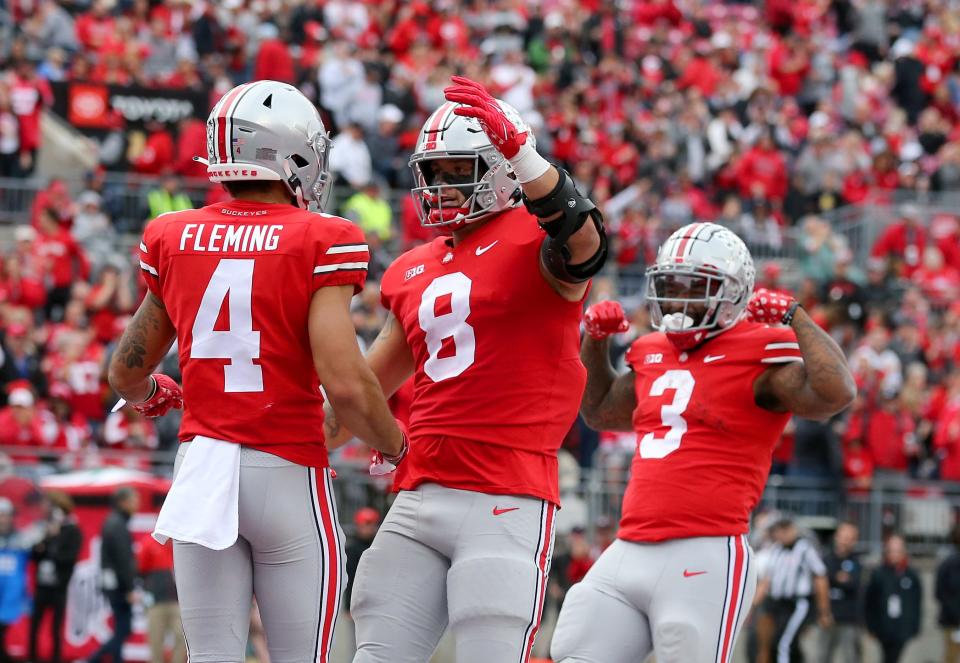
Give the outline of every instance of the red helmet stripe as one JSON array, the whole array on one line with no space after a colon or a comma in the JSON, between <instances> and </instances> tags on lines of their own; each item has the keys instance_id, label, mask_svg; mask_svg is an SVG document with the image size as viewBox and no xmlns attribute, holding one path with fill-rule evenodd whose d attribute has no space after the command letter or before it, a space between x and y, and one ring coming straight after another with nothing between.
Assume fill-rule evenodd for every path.
<instances>
[{"instance_id":1,"label":"red helmet stripe","mask_svg":"<svg viewBox=\"0 0 960 663\"><path fill-rule=\"evenodd\" d=\"M424 150L430 150L437 149L437 135L446 117L456 105L452 102L447 102L437 109L429 121L429 126L425 132L427 140L424 146Z\"/></svg>"},{"instance_id":2,"label":"red helmet stripe","mask_svg":"<svg viewBox=\"0 0 960 663\"><path fill-rule=\"evenodd\" d=\"M680 259L684 257L685 251L690 241L704 224L700 223L691 225L680 240L674 257Z\"/></svg>"},{"instance_id":3,"label":"red helmet stripe","mask_svg":"<svg viewBox=\"0 0 960 663\"><path fill-rule=\"evenodd\" d=\"M219 152L217 156L220 163L225 163L230 157L230 150L227 141L227 121L228 113L233 113L231 107L238 98L241 92L252 85L254 83L249 83L237 87L227 93L226 97L221 101L219 110L215 118L216 134L216 147Z\"/></svg>"}]
</instances>

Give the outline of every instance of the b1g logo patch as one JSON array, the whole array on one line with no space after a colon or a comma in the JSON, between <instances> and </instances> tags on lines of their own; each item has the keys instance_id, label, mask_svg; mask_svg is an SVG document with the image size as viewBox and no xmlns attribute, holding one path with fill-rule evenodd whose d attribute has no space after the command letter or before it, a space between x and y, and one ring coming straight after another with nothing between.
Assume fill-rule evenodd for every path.
<instances>
[{"instance_id":1,"label":"b1g logo patch","mask_svg":"<svg viewBox=\"0 0 960 663\"><path fill-rule=\"evenodd\" d=\"M658 364L662 363L663 359L662 353L652 353L646 355L645 358L644 364Z\"/></svg>"},{"instance_id":2,"label":"b1g logo patch","mask_svg":"<svg viewBox=\"0 0 960 663\"><path fill-rule=\"evenodd\" d=\"M423 273L426 267L422 264L415 267L409 269L405 272L404 281L410 280L412 278Z\"/></svg>"}]
</instances>

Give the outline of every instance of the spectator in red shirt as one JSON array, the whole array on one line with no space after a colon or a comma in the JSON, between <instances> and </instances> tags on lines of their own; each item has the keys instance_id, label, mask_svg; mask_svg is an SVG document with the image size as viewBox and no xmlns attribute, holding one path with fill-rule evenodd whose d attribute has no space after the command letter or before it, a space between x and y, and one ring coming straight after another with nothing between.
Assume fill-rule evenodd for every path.
<instances>
[{"instance_id":1,"label":"spectator in red shirt","mask_svg":"<svg viewBox=\"0 0 960 663\"><path fill-rule=\"evenodd\" d=\"M96 53L102 48L114 31L114 18L109 14L110 0L95 0L89 12L80 15L76 20L75 27L77 37L85 51Z\"/></svg>"},{"instance_id":2,"label":"spectator in red shirt","mask_svg":"<svg viewBox=\"0 0 960 663\"><path fill-rule=\"evenodd\" d=\"M851 480L852 486L851 492L862 493L869 492L872 485L872 479L874 471L874 461L869 451L863 447L860 439L855 438L846 445L843 452L843 468L844 476Z\"/></svg>"},{"instance_id":3,"label":"spectator in red shirt","mask_svg":"<svg viewBox=\"0 0 960 663\"><path fill-rule=\"evenodd\" d=\"M43 427L43 421L36 408L36 398L33 392L28 386L19 383L9 392L8 401L8 406L0 410L0 445L7 446L43 446L45 441ZM35 460L32 456L22 459L14 457L15 462L25 460Z\"/></svg>"},{"instance_id":4,"label":"spectator in red shirt","mask_svg":"<svg viewBox=\"0 0 960 663\"><path fill-rule=\"evenodd\" d=\"M53 178L46 188L38 192L31 206L31 225L35 228L39 228L41 213L45 210L52 210L58 222L69 229L72 224L72 220L76 210L68 188L64 181L58 178Z\"/></svg>"},{"instance_id":5,"label":"spectator in red shirt","mask_svg":"<svg viewBox=\"0 0 960 663\"><path fill-rule=\"evenodd\" d=\"M40 116L44 106L53 106L53 94L49 82L36 75L36 67L31 61L24 59L17 64L16 73L11 77L9 89L11 108L19 123L20 170L25 175L31 175L36 165L36 155L41 143Z\"/></svg>"},{"instance_id":6,"label":"spectator in red shirt","mask_svg":"<svg viewBox=\"0 0 960 663\"><path fill-rule=\"evenodd\" d=\"M898 396L887 394L880 394L878 407L872 408L866 413L865 442L877 469L901 475L906 473L911 463L918 458L920 450L915 437L915 424L909 413L901 404Z\"/></svg>"},{"instance_id":7,"label":"spectator in red shirt","mask_svg":"<svg viewBox=\"0 0 960 663\"><path fill-rule=\"evenodd\" d=\"M103 421L105 414L104 398L105 394L105 384L103 380L103 369L105 354L104 347L91 339L91 334L87 331L62 332L58 337L55 350L44 359L44 369L50 383L61 382L67 385L71 391L70 403L75 411L94 423Z\"/></svg>"},{"instance_id":8,"label":"spectator in red shirt","mask_svg":"<svg viewBox=\"0 0 960 663\"><path fill-rule=\"evenodd\" d=\"M431 39L428 24L432 14L430 7L425 2L414 2L407 5L401 5L395 26L385 42L397 57L403 56L417 42L422 39Z\"/></svg>"},{"instance_id":9,"label":"spectator in red shirt","mask_svg":"<svg viewBox=\"0 0 960 663\"><path fill-rule=\"evenodd\" d=\"M793 97L799 94L810 71L809 42L795 34L790 34L775 43L769 54L769 74L776 81L780 95Z\"/></svg>"},{"instance_id":10,"label":"spectator in red shirt","mask_svg":"<svg viewBox=\"0 0 960 663\"><path fill-rule=\"evenodd\" d=\"M95 334L95 339L102 344L108 344L115 338L118 318L133 311L135 303L133 299L133 294L129 288L130 278L122 279L120 270L115 265L106 265L101 271L98 281L91 289L86 299L86 308L89 313L91 326Z\"/></svg>"},{"instance_id":11,"label":"spectator in red shirt","mask_svg":"<svg viewBox=\"0 0 960 663\"><path fill-rule=\"evenodd\" d=\"M139 153L132 155L131 164L135 172L150 175L159 175L168 169L173 165L175 151L173 137L162 123L155 121L147 122L146 128L148 135L142 149Z\"/></svg>"},{"instance_id":12,"label":"spectator in red shirt","mask_svg":"<svg viewBox=\"0 0 960 663\"><path fill-rule=\"evenodd\" d=\"M940 463L940 478L945 480L960 481L960 380L955 372L949 376L946 381L947 387L943 394L943 405L938 413L934 431L933 446Z\"/></svg>"},{"instance_id":13,"label":"spectator in red shirt","mask_svg":"<svg viewBox=\"0 0 960 663\"><path fill-rule=\"evenodd\" d=\"M253 80L275 80L290 83L295 83L296 79L293 60L286 42L280 38L279 31L275 25L266 22L259 27L261 41L254 63Z\"/></svg>"},{"instance_id":14,"label":"spectator in red shirt","mask_svg":"<svg viewBox=\"0 0 960 663\"><path fill-rule=\"evenodd\" d=\"M680 24L683 20L683 15L672 0L642 0L634 5L634 18L637 24L647 26L656 26L662 22L666 24L675 26Z\"/></svg>"},{"instance_id":15,"label":"spectator in red shirt","mask_svg":"<svg viewBox=\"0 0 960 663\"><path fill-rule=\"evenodd\" d=\"M919 286L924 295L934 308L944 308L957 299L960 294L960 272L953 266L945 263L942 252L936 246L929 246L924 250L922 266L913 273L911 280Z\"/></svg>"},{"instance_id":16,"label":"spectator in red shirt","mask_svg":"<svg viewBox=\"0 0 960 663\"><path fill-rule=\"evenodd\" d=\"M781 203L786 195L788 180L786 162L782 153L776 148L771 130L764 130L756 144L744 154L736 167L736 177L739 191L741 196L748 199L763 198Z\"/></svg>"},{"instance_id":17,"label":"spectator in red shirt","mask_svg":"<svg viewBox=\"0 0 960 663\"><path fill-rule=\"evenodd\" d=\"M54 211L48 208L41 212L36 249L37 254L47 262L51 287L47 291L46 319L57 321L62 320L64 307L70 298L72 286L76 280L88 280L90 272L90 265L82 248L69 232L57 222Z\"/></svg>"},{"instance_id":18,"label":"spectator in red shirt","mask_svg":"<svg viewBox=\"0 0 960 663\"><path fill-rule=\"evenodd\" d=\"M30 309L37 309L44 306L46 298L46 293L41 282L23 273L21 258L16 254L11 254L3 258L0 264L0 302L8 305L24 307ZM22 227L17 230L35 233L34 229L27 227Z\"/></svg>"},{"instance_id":19,"label":"spectator in red shirt","mask_svg":"<svg viewBox=\"0 0 960 663\"><path fill-rule=\"evenodd\" d=\"M900 209L901 219L887 227L876 241L871 253L873 257L888 259L890 268L896 273L909 279L920 266L921 259L927 242L927 235L926 230L921 223L921 216L919 208L912 204L903 204Z\"/></svg>"},{"instance_id":20,"label":"spectator in red shirt","mask_svg":"<svg viewBox=\"0 0 960 663\"><path fill-rule=\"evenodd\" d=\"M182 177L207 178L206 166L194 160L194 156L203 156L206 152L206 129L204 121L194 118L186 118L179 123L176 147L176 155L174 163L174 172Z\"/></svg>"},{"instance_id":21,"label":"spectator in red shirt","mask_svg":"<svg viewBox=\"0 0 960 663\"><path fill-rule=\"evenodd\" d=\"M712 97L722 77L721 69L718 65L718 57L716 51L711 51L709 45L698 46L698 53L684 68L676 84L679 89L696 88L706 97Z\"/></svg>"}]
</instances>

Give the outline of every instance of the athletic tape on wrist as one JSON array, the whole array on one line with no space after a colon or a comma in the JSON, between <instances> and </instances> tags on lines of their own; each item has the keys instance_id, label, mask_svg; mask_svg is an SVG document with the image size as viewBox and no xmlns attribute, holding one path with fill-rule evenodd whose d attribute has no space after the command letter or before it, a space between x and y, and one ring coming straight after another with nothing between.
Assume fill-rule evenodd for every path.
<instances>
[{"instance_id":1,"label":"athletic tape on wrist","mask_svg":"<svg viewBox=\"0 0 960 663\"><path fill-rule=\"evenodd\" d=\"M524 144L517 153L509 162L517 179L521 184L525 184L535 180L543 175L552 166L535 149L528 144Z\"/></svg>"}]
</instances>

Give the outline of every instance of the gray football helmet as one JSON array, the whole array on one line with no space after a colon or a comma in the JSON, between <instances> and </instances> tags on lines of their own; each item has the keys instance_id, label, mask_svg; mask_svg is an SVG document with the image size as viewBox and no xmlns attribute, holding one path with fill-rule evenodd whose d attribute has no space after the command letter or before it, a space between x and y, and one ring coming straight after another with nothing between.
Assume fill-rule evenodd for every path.
<instances>
[{"instance_id":1,"label":"gray football helmet","mask_svg":"<svg viewBox=\"0 0 960 663\"><path fill-rule=\"evenodd\" d=\"M253 180L271 180L284 182L298 206L304 209L314 206L322 210L329 193L330 174L328 168L330 141L318 110L299 90L288 84L275 81L259 81L237 86L225 94L213 108L207 120L207 159L196 159L207 164L208 178L213 182Z\"/></svg>"},{"instance_id":2,"label":"gray football helmet","mask_svg":"<svg viewBox=\"0 0 960 663\"><path fill-rule=\"evenodd\" d=\"M445 102L427 119L419 135L415 150L409 161L415 183L412 193L418 215L423 226L429 227L444 226L450 228L470 223L521 204L520 187L508 162L491 143L478 120L453 113L460 104ZM456 183L435 183L433 162L443 159L474 159L474 175ZM536 142L533 133L514 108L499 99L499 105L518 130L527 132L527 143L536 149ZM467 199L461 207L443 209L443 193L449 189L459 189Z\"/></svg>"},{"instance_id":3,"label":"gray football helmet","mask_svg":"<svg viewBox=\"0 0 960 663\"><path fill-rule=\"evenodd\" d=\"M725 227L711 223L692 223L674 232L660 248L655 263L647 269L647 297L653 326L664 333L679 348L685 350L695 347L707 339L733 327L740 320L754 288L755 268L749 250L737 235Z\"/></svg>"}]
</instances>

